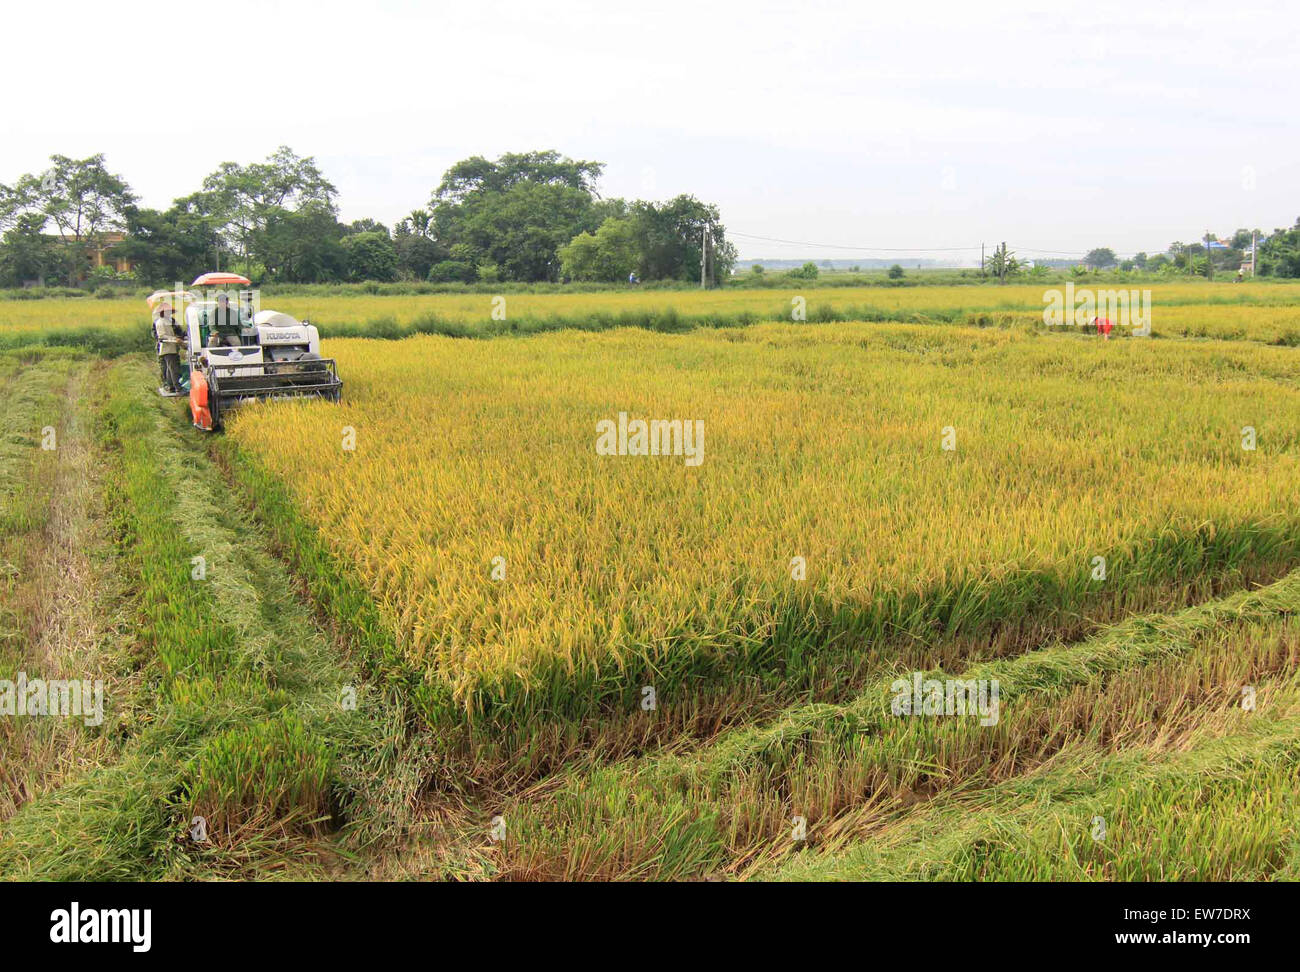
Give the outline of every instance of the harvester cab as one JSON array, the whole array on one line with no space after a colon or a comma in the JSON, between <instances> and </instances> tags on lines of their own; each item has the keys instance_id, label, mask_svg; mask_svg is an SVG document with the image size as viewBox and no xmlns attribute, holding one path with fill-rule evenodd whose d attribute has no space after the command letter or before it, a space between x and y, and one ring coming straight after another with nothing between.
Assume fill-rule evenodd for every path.
<instances>
[{"instance_id":1,"label":"harvester cab","mask_svg":"<svg viewBox=\"0 0 1300 972\"><path fill-rule=\"evenodd\" d=\"M220 428L224 414L241 403L262 398L319 397L338 402L342 386L334 360L321 358L318 330L307 321L298 321L286 313L259 309L256 293L247 278L231 273L205 273L191 285L197 296L185 308L185 338L188 354L187 386L194 425L208 432Z\"/></svg>"}]
</instances>

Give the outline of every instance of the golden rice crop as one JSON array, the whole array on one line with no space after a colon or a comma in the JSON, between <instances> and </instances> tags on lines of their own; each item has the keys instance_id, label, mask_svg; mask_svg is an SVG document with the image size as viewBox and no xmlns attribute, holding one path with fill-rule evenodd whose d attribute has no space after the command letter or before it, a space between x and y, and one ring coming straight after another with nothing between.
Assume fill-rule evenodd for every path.
<instances>
[{"instance_id":1,"label":"golden rice crop","mask_svg":"<svg viewBox=\"0 0 1300 972\"><path fill-rule=\"evenodd\" d=\"M346 383L344 403L261 403L236 412L229 429L242 452L279 481L323 543L371 595L402 656L459 704L476 708L527 689L550 705L648 684L671 687L747 671L798 680L838 643L868 648L895 640L987 639L999 627L1049 613L1061 624L1101 598L1122 610L1140 606L1156 591L1183 590L1294 563L1300 555L1300 392L1292 350L1211 342L1111 341L1003 330L843 323L830 325L770 325L668 336L635 329L543 335L526 341L485 342L422 336L395 343L344 339L330 344ZM682 456L597 455L597 424L622 412L635 419L703 421L703 462L690 466ZM1245 427L1254 428L1256 449L1243 449Z\"/></svg>"}]
</instances>

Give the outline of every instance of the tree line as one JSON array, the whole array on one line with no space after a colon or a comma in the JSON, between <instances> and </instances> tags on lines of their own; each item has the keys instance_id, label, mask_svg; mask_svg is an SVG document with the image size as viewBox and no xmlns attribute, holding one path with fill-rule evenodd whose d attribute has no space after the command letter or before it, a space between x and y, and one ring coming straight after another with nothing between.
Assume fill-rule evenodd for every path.
<instances>
[{"instance_id":1,"label":"tree line","mask_svg":"<svg viewBox=\"0 0 1300 972\"><path fill-rule=\"evenodd\" d=\"M112 241L112 255L131 262L129 279L160 287L221 266L264 282L322 283L346 281L520 282L700 279L704 237L708 235L707 275L714 283L731 273L738 253L726 236L717 207L685 194L665 202L601 198L596 188L604 163L571 159L549 150L506 154L493 161L476 155L450 167L424 207L416 209L391 228L371 218L344 224L338 219L337 190L313 160L282 146L261 163L223 162L194 193L175 200L166 210L143 207L123 176L108 171L103 154L80 159L55 154L46 172L25 174L11 185L0 184L0 285L11 288L32 280L73 284L121 279L112 266L92 267L94 255Z\"/></svg>"}]
</instances>

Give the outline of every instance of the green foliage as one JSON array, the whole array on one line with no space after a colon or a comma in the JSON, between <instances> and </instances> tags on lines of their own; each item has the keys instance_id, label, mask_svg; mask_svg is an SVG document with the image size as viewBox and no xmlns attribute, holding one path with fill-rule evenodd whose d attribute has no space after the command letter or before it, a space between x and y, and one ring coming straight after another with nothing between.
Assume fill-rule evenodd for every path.
<instances>
[{"instance_id":1,"label":"green foliage","mask_svg":"<svg viewBox=\"0 0 1300 972\"><path fill-rule=\"evenodd\" d=\"M0 285L11 287L20 286L24 281L51 279L62 273L63 259L57 243L41 232L46 217L36 213L26 213L14 217L14 226L5 233L0 248Z\"/></svg>"},{"instance_id":2,"label":"green foliage","mask_svg":"<svg viewBox=\"0 0 1300 972\"><path fill-rule=\"evenodd\" d=\"M355 281L373 280L383 282L395 280L398 272L397 252L386 231L369 230L345 236L342 243L346 258L348 279Z\"/></svg>"},{"instance_id":3,"label":"green foliage","mask_svg":"<svg viewBox=\"0 0 1300 972\"><path fill-rule=\"evenodd\" d=\"M293 282L339 279L346 278L348 261L341 240L341 228L336 219L331 205L313 201L294 211L281 209L269 215L265 225L256 235L257 249L256 256L264 266L268 277Z\"/></svg>"},{"instance_id":4,"label":"green foliage","mask_svg":"<svg viewBox=\"0 0 1300 972\"><path fill-rule=\"evenodd\" d=\"M1263 276L1288 277L1300 277L1300 219L1290 230L1275 230L1273 234L1259 246L1258 263L1258 272Z\"/></svg>"},{"instance_id":5,"label":"green foliage","mask_svg":"<svg viewBox=\"0 0 1300 972\"><path fill-rule=\"evenodd\" d=\"M393 238L398 276L404 280L424 281L429 278L431 267L448 256L447 251L428 236L432 231L432 217L427 211L417 209L397 224Z\"/></svg>"},{"instance_id":6,"label":"green foliage","mask_svg":"<svg viewBox=\"0 0 1300 972\"><path fill-rule=\"evenodd\" d=\"M195 206L215 219L223 237L246 265L250 260L264 265L272 276L281 271L286 279L336 279L342 274L342 255L327 260L307 239L293 239L296 231L321 232L328 216L327 242L337 243L342 231L335 219L337 190L324 176L311 157L300 157L283 145L262 162L245 165L224 161L217 170L205 178L201 192L192 197ZM308 277L299 276L310 267L314 274ZM306 219L294 220L297 213L308 214Z\"/></svg>"},{"instance_id":7,"label":"green foliage","mask_svg":"<svg viewBox=\"0 0 1300 972\"><path fill-rule=\"evenodd\" d=\"M1091 249L1084 258L1085 265L1098 269L1116 266L1117 258L1112 248L1105 247Z\"/></svg>"},{"instance_id":8,"label":"green foliage","mask_svg":"<svg viewBox=\"0 0 1300 972\"><path fill-rule=\"evenodd\" d=\"M805 262L802 267L788 271L787 276L791 278L814 280L818 277L820 272L817 266L813 261Z\"/></svg>"},{"instance_id":9,"label":"green foliage","mask_svg":"<svg viewBox=\"0 0 1300 972\"><path fill-rule=\"evenodd\" d=\"M154 286L169 286L178 281L186 282L211 267L219 242L216 220L200 212L190 200L179 200L165 212L152 209L140 209L133 206L126 210L126 239L119 247L119 252L133 263L138 278Z\"/></svg>"},{"instance_id":10,"label":"green foliage","mask_svg":"<svg viewBox=\"0 0 1300 972\"><path fill-rule=\"evenodd\" d=\"M104 169L103 155L77 160L55 155L50 173L23 176L13 187L0 186L0 288L60 276L71 286L84 278L105 232L122 229L127 237L118 251L138 268L138 279L162 287L214 268L233 269L266 282L411 281L444 283L557 282L562 276L590 282L617 282L635 271L642 280L700 280L702 236L708 232L712 283L717 286L731 275L737 250L726 238L717 208L685 194L663 203L598 198L594 189L604 164L567 158L552 150L505 154L493 162L478 156L458 162L446 172L426 209L416 209L390 230L375 219L361 218L346 226L337 222L336 189L313 160L282 146L260 163L223 162L203 180L201 188L164 211L138 207L127 184ZM567 269L559 252L579 239ZM51 222L61 236L47 234Z\"/></svg>"},{"instance_id":11,"label":"green foliage","mask_svg":"<svg viewBox=\"0 0 1300 972\"><path fill-rule=\"evenodd\" d=\"M701 275L701 252L705 230L709 231L712 268L711 281L715 285L730 276L737 257L737 250L726 238L716 205L706 204L689 195L680 195L665 203L637 201L630 208L636 246L639 254L639 274L643 280L671 279L698 281Z\"/></svg>"},{"instance_id":12,"label":"green foliage","mask_svg":"<svg viewBox=\"0 0 1300 972\"><path fill-rule=\"evenodd\" d=\"M581 232L595 229L594 184L603 167L600 163L572 160L551 151L504 155L494 163L478 156L455 164L444 176L431 201L432 236L449 251L458 244L468 248L468 255L450 253L450 263L472 265L483 260L496 264L508 280L556 280L560 273L559 249ZM460 270L438 264L430 271L430 279L473 279L473 275L446 276Z\"/></svg>"},{"instance_id":13,"label":"green foliage","mask_svg":"<svg viewBox=\"0 0 1300 972\"><path fill-rule=\"evenodd\" d=\"M122 228L126 208L136 199L125 181L105 168L103 153L79 160L56 154L51 156L52 167L42 174L24 174L12 187L0 186L0 227L17 227L24 237L53 230L54 249L42 252L41 262L51 253L58 252L58 268L72 285L88 270L91 250L101 243L106 232ZM30 261L33 255L32 241L27 238L25 256L21 258Z\"/></svg>"},{"instance_id":14,"label":"green foliage","mask_svg":"<svg viewBox=\"0 0 1300 972\"><path fill-rule=\"evenodd\" d=\"M889 279L902 279L905 274L904 270L900 264L893 264L888 270L887 275Z\"/></svg>"},{"instance_id":15,"label":"green foliage","mask_svg":"<svg viewBox=\"0 0 1300 972\"><path fill-rule=\"evenodd\" d=\"M433 282L472 282L475 278L475 270L474 265L465 261L449 260L443 260L433 266L429 271L428 279Z\"/></svg>"},{"instance_id":16,"label":"green foliage","mask_svg":"<svg viewBox=\"0 0 1300 972\"><path fill-rule=\"evenodd\" d=\"M633 222L629 219L612 217L605 220L595 234L584 232L579 234L559 251L563 275L573 280L614 282L624 280L637 268L639 258L635 243Z\"/></svg>"}]
</instances>

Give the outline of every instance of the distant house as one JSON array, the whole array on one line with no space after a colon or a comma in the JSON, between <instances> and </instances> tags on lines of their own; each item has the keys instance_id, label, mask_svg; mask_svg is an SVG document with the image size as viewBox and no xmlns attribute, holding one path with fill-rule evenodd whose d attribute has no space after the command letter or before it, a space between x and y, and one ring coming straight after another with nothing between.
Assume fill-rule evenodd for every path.
<instances>
[{"instance_id":1,"label":"distant house","mask_svg":"<svg viewBox=\"0 0 1300 972\"><path fill-rule=\"evenodd\" d=\"M133 262L120 253L120 247L126 238L124 233L114 231L101 234L97 245L88 245L87 250L91 268L109 267L119 273L130 272L134 267ZM60 242L68 242L69 238L62 235L51 235L47 238Z\"/></svg>"},{"instance_id":2,"label":"distant house","mask_svg":"<svg viewBox=\"0 0 1300 972\"><path fill-rule=\"evenodd\" d=\"M120 246L126 239L125 234L118 232L109 232L102 235L98 246L92 249L90 254L92 267L99 267L108 266L120 273L130 272L133 268L133 263L119 252Z\"/></svg>"}]
</instances>

